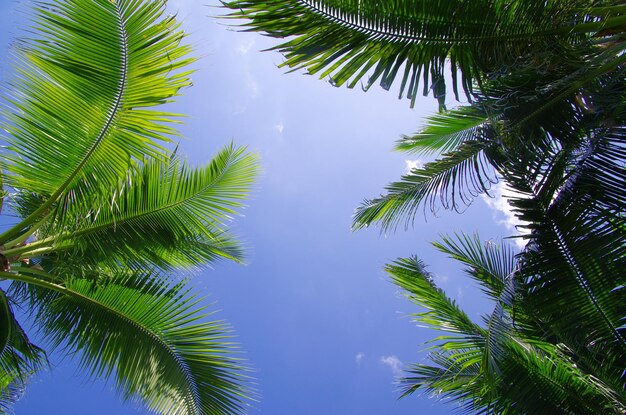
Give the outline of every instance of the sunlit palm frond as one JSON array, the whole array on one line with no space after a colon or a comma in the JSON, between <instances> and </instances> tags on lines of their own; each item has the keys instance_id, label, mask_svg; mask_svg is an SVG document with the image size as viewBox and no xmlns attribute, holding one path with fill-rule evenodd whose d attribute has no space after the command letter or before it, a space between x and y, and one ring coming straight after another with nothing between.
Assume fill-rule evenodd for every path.
<instances>
[{"instance_id":1,"label":"sunlit palm frond","mask_svg":"<svg viewBox=\"0 0 626 415\"><path fill-rule=\"evenodd\" d=\"M466 141L451 153L444 154L442 158L434 162L428 163L421 169L414 169L399 182L392 183L386 187L387 194L375 199L364 201L357 210L353 218L353 228L358 229L380 222L382 229L392 228L404 221L407 226L412 223L415 215L420 207L428 207L434 212L439 205L447 209L454 209L458 211L469 205L478 195L487 191L493 183L498 182L495 173L485 153L494 144L487 141Z\"/></svg>"},{"instance_id":2,"label":"sunlit palm frond","mask_svg":"<svg viewBox=\"0 0 626 415\"><path fill-rule=\"evenodd\" d=\"M141 400L153 411L164 414L239 414L250 396L241 360L232 356L234 346L227 327L220 321L207 321L208 314L204 307L198 305L198 299L190 293L184 281L174 285L158 274L117 271L117 275L104 275L97 281L67 275L59 279L30 268L20 268L14 276L13 292L29 299L34 306L34 322L51 346L70 354L77 353L81 366L95 377L114 378L120 395L126 400Z\"/></svg>"},{"instance_id":3,"label":"sunlit palm frond","mask_svg":"<svg viewBox=\"0 0 626 415\"><path fill-rule=\"evenodd\" d=\"M423 263L416 258L402 258L386 266L386 270L390 275L394 283L407 291L409 300L428 310L414 315L416 321L423 323L434 329L456 334L460 336L471 338L479 341L484 335L484 331L465 314L453 300L449 299L441 289L437 288L431 275L427 272Z\"/></svg>"},{"instance_id":4,"label":"sunlit palm frond","mask_svg":"<svg viewBox=\"0 0 626 415\"><path fill-rule=\"evenodd\" d=\"M180 44L183 34L174 17L163 17L165 1L161 0L148 3L136 0L79 0L71 2L37 3L34 31L40 35L18 44L17 74L10 89L10 109L3 127L8 133L9 150L2 161L7 185L39 194L46 201L29 218L2 236L4 240L14 237L53 208L60 217L68 206L75 204L89 204L92 194L117 183L126 173L130 160L163 154L161 143L167 142L175 131L170 125L175 114L152 109L155 105L169 102L181 88L189 84L188 73L179 71L192 60L186 56L190 48Z\"/></svg>"},{"instance_id":5,"label":"sunlit palm frond","mask_svg":"<svg viewBox=\"0 0 626 415\"><path fill-rule=\"evenodd\" d=\"M46 246L58 253L55 258L62 263L73 261L92 264L104 261L120 263L139 268L154 265L164 268L197 266L221 258L241 260L242 251L238 244L225 229L226 224L242 205L242 199L247 196L258 170L257 156L231 145L221 150L205 167L191 168L179 160L147 160L136 168L130 170L126 178L105 201L101 196L93 199L91 211L67 211L75 218L64 229L54 222L40 230L36 241L8 252L34 257L41 251L47 254Z\"/></svg>"}]
</instances>

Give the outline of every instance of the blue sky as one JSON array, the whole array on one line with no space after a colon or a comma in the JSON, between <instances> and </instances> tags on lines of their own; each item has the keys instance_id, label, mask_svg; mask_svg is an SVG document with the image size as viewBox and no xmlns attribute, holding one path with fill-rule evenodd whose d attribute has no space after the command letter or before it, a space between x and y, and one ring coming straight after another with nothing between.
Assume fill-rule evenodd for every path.
<instances>
[{"instance_id":1,"label":"blue sky","mask_svg":"<svg viewBox=\"0 0 626 415\"><path fill-rule=\"evenodd\" d=\"M257 380L260 399L249 412L253 414L449 414L455 409L427 397L412 396L399 401L393 380L404 364L426 361L422 343L436 334L414 325L408 314L417 311L388 280L381 267L396 258L416 254L428 263L439 284L475 318L485 306L477 289L461 273L456 264L429 246L442 233L478 231L484 240L497 240L512 233L511 220L501 199L479 200L462 215L445 211L416 218L415 228L382 236L377 228L353 233L350 229L351 215L362 199L378 196L389 181L396 180L416 158L391 151L398 136L417 131L423 118L437 110L436 101L430 97L419 100L411 110L407 100L397 100L397 90L372 89L368 92L333 87L325 80L277 69L283 57L275 52L258 52L276 43L257 34L238 33L210 16L222 13L218 8L204 6L195 0L171 0L169 8L178 15L200 60L195 66L194 86L184 91L175 110L189 115L181 129L187 139L180 146L190 163L205 163L217 149L232 140L260 154L263 171L247 208L233 225L249 249L246 266L223 263L193 278L219 317L231 323ZM147 414L136 405L123 405L114 394L111 382L85 380L71 359L52 355L53 369L35 378L14 411L18 414ZM0 0L1 40L4 56L23 21L23 12L29 3ZM0 72L4 80L10 69L2 62Z\"/></svg>"}]
</instances>

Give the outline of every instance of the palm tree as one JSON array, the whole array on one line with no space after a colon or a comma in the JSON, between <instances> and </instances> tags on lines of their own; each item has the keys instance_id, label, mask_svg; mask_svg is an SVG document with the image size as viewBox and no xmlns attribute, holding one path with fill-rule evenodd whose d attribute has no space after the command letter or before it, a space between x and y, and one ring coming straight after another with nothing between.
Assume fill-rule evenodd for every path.
<instances>
[{"instance_id":1,"label":"palm tree","mask_svg":"<svg viewBox=\"0 0 626 415\"><path fill-rule=\"evenodd\" d=\"M422 390L458 402L467 412L509 414L622 414L626 409L626 396L619 366L611 353L593 353L588 349L582 353L571 345L581 346L564 331L554 330L544 314L533 308L535 302L522 277L525 267L506 245L500 247L492 243L483 246L479 238L462 235L452 238L446 238L434 245L441 251L463 263L469 276L479 283L484 293L494 304L493 312L482 316L482 324L475 323L441 290L436 287L433 276L429 274L422 262L415 258L400 259L386 268L396 284L406 290L408 298L426 310L414 315L416 321L445 333L431 342L430 364L416 364L410 367L406 377L400 380L404 395ZM567 309L577 315L571 317L586 321L585 313Z\"/></svg>"},{"instance_id":2,"label":"palm tree","mask_svg":"<svg viewBox=\"0 0 626 415\"><path fill-rule=\"evenodd\" d=\"M624 412L623 371L626 366L626 340L623 321L626 249L625 197L626 177L622 160L626 159L626 41L626 8L618 1L470 1L399 0L384 2L365 0L237 0L223 3L231 10L229 18L245 18L244 28L287 40L274 48L285 54L283 66L329 77L335 85L353 87L363 81L365 91L378 81L387 90L398 77L400 96L407 95L413 105L421 87L425 95L431 91L440 103L440 113L429 118L424 129L399 141L398 150L438 155L436 160L390 184L385 195L365 202L355 211L354 229L378 223L385 229L412 224L419 208L462 210L480 194L488 193L492 184L502 179L515 192L508 202L528 229L526 249L517 257L510 280L514 290L497 290L495 319L487 319L488 327L478 326L457 314L453 329L465 336L457 343L444 342L434 360L436 366L418 370L408 385L442 391L465 402L471 409L499 413L589 413ZM413 288L416 279L429 280L418 262L403 260L389 268L397 283L409 290L416 301L439 316L453 308L434 288ZM449 67L456 99L461 85L469 104L447 111L444 70ZM545 379L563 390L533 397ZM567 396L584 397L585 403L577 412ZM516 371L528 387L513 390ZM447 316L432 324L449 329ZM398 278L402 272L422 277ZM457 257L474 267L461 253ZM590 390L580 382L591 382Z\"/></svg>"},{"instance_id":3,"label":"palm tree","mask_svg":"<svg viewBox=\"0 0 626 415\"><path fill-rule=\"evenodd\" d=\"M3 122L6 144L1 163L4 207L16 219L0 236L1 279L6 281L0 293L0 412L8 409L21 393L29 376L48 364L44 349L32 343L16 318L15 307L25 310L47 348L78 358L81 367L91 376L113 378L122 399L143 402L150 410L165 414L241 414L250 396L244 364L233 354L228 328L223 322L206 320L207 312L188 286L188 277L174 277L173 270L189 271L220 259L240 261L243 253L238 243L230 236L226 224L246 196L258 169L256 157L233 145L225 146L206 166L190 167L167 145L178 135L173 127L178 115L155 107L172 101L182 88L189 85L189 47L180 42L185 36L175 18L164 15L165 1L123 0L62 0L36 3L33 36L18 43L15 76L8 89Z\"/></svg>"}]
</instances>

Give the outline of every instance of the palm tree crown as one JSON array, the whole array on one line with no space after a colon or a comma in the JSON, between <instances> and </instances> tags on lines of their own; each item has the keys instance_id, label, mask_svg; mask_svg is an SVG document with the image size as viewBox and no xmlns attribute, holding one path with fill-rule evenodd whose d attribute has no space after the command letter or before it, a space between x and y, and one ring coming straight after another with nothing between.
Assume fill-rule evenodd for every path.
<instances>
[{"instance_id":1,"label":"palm tree crown","mask_svg":"<svg viewBox=\"0 0 626 415\"><path fill-rule=\"evenodd\" d=\"M12 310L18 305L26 309L47 348L78 357L80 365L91 376L113 378L120 395L126 400L140 400L152 411L165 414L241 414L250 396L242 361L233 355L227 324L206 319L208 313L187 285L188 278L172 278L173 270L190 270L220 259L242 260L242 249L228 232L227 223L246 196L257 172L257 157L233 145L226 146L204 167L190 167L168 148L175 136L176 114L156 107L172 101L183 87L190 86L190 48L181 42L185 35L175 18L164 14L165 1L123 0L62 0L37 3L32 37L19 42L15 75L6 97L8 104L3 118L6 146L1 162L5 207L18 218L0 237L1 278L12 283L0 291L0 410L7 410L23 389L29 376L47 365L46 352L29 340Z\"/></svg>"},{"instance_id":2,"label":"palm tree crown","mask_svg":"<svg viewBox=\"0 0 626 415\"><path fill-rule=\"evenodd\" d=\"M626 337L623 324L626 247L625 198L626 180L623 163L626 158L626 31L626 7L619 1L524 1L350 0L235 0L222 3L229 9L228 19L245 19L241 27L285 40L274 48L285 55L283 66L330 78L334 84L353 87L362 81L366 90L378 81L387 90L398 79L400 96L407 95L413 105L417 95L431 93L439 100L440 113L427 119L425 128L398 141L398 150L436 155L436 159L388 186L386 194L364 202L355 213L353 226L356 230L377 223L384 229L411 224L420 208L464 210L479 194L488 194L493 183L502 180L514 191L509 203L528 231L525 250L516 256L484 251L476 240L443 241L439 248L469 265L469 272L495 300L494 313L480 325L473 322L435 286L421 262L407 258L387 267L395 282L407 290L412 299L427 310L416 318L454 335L439 338L432 358L434 366L415 366L405 380L406 392L425 389L460 400L468 409L484 413L623 413L625 400L623 375L626 364ZM469 103L447 111L445 72L451 70L451 85L458 100L461 86Z\"/></svg>"}]
</instances>

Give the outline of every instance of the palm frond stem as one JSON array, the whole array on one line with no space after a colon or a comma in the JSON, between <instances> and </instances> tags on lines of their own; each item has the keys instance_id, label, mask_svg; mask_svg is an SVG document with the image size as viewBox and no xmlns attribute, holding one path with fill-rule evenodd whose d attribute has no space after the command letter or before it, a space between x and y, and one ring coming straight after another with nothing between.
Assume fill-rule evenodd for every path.
<instances>
[{"instance_id":1,"label":"palm frond stem","mask_svg":"<svg viewBox=\"0 0 626 415\"><path fill-rule=\"evenodd\" d=\"M105 121L97 137L81 161L69 175L63 184L60 185L53 194L33 212L27 217L7 231L0 235L0 244L11 239L19 236L31 225L41 220L41 217L63 193L81 171L86 164L107 135L113 123L122 104L122 100L126 86L128 66L128 43L126 31L123 22L123 17L119 2L113 2L115 9L118 26L120 42L120 76L117 91L112 102Z\"/></svg>"}]
</instances>

